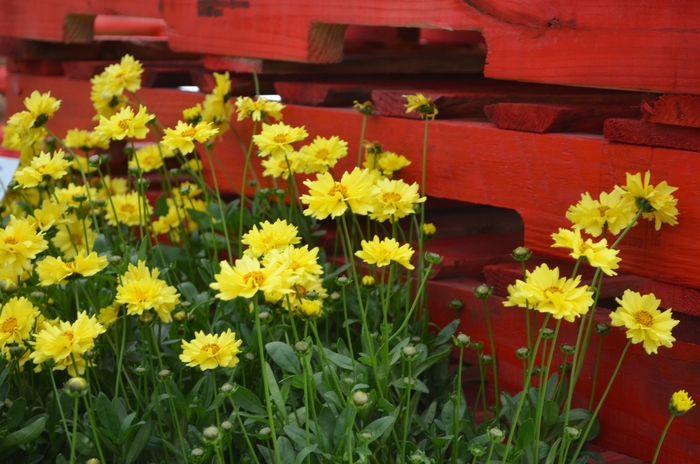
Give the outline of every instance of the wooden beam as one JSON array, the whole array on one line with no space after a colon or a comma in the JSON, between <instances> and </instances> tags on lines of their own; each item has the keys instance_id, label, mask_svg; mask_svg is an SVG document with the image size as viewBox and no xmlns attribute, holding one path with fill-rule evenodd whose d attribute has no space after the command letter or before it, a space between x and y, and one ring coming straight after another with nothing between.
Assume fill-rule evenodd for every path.
<instances>
[{"instance_id":1,"label":"wooden beam","mask_svg":"<svg viewBox=\"0 0 700 464\"><path fill-rule=\"evenodd\" d=\"M664 94L659 97L646 99L642 105L642 109L644 120L648 122L682 126L700 128L700 96L686 95Z\"/></svg>"},{"instance_id":2,"label":"wooden beam","mask_svg":"<svg viewBox=\"0 0 700 464\"><path fill-rule=\"evenodd\" d=\"M609 119L605 121L604 132L605 138L611 141L632 144L674 148L686 150L700 151L700 128L656 124L634 119Z\"/></svg>"}]
</instances>

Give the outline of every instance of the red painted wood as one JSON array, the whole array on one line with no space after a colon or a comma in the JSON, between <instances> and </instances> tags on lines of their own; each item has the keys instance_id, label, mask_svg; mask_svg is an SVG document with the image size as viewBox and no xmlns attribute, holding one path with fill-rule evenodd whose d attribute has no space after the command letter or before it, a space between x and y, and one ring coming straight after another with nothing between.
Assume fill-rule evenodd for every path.
<instances>
[{"instance_id":1,"label":"red painted wood","mask_svg":"<svg viewBox=\"0 0 700 464\"><path fill-rule=\"evenodd\" d=\"M599 416L602 433L595 441L597 445L647 461L651 460L658 439L668 419L668 402L673 392L683 388L696 398L700 397L700 371L697 367L700 356L700 345L677 341L671 349L659 348L659 355L647 355L641 346L634 345L630 348ZM481 283L477 280L451 279L429 282L428 293L431 321L443 326L452 321L454 313L447 305L452 299L461 299L466 306L456 315L461 321L458 330L470 335L472 339L484 341L488 351L488 338L482 304L473 294L473 289ZM522 389L522 361L515 356L515 350L526 344L524 328L524 308L504 308L500 296L489 299L489 313L492 321L499 365L499 386L513 393ZM700 430L700 415L691 411L674 423L666 439L659 463L674 464L679 463L700 464L700 455L697 451L697 435ZM623 329L614 329L612 334L604 339L599 379L596 397L600 397L626 343ZM598 339L594 339L587 356L584 370L573 398L575 407L587 407L592 384L592 376ZM575 344L578 325L563 321L558 343ZM596 322L609 322L608 312L600 308L596 314ZM476 359L473 350L467 350L466 362L475 363ZM557 350L554 360L556 364L563 362L563 355Z\"/></svg>"},{"instance_id":2,"label":"red painted wood","mask_svg":"<svg viewBox=\"0 0 700 464\"><path fill-rule=\"evenodd\" d=\"M498 103L484 108L485 113L496 126L502 129L518 130L537 133L554 132L599 132L603 130L604 121L609 118L632 118L640 116L640 107L600 105L571 105L528 103Z\"/></svg>"},{"instance_id":3,"label":"red painted wood","mask_svg":"<svg viewBox=\"0 0 700 464\"><path fill-rule=\"evenodd\" d=\"M642 105L643 119L648 122L674 125L700 128L700 97L692 95L683 95L665 94L655 99L645 99Z\"/></svg>"},{"instance_id":4,"label":"red painted wood","mask_svg":"<svg viewBox=\"0 0 700 464\"><path fill-rule=\"evenodd\" d=\"M674 285L656 281L650 281L641 286L639 290L642 294L653 293L657 298L662 299L663 307L668 308L672 308L694 316L700 316L700 291L695 289L684 287Z\"/></svg>"},{"instance_id":5,"label":"red painted wood","mask_svg":"<svg viewBox=\"0 0 700 464\"><path fill-rule=\"evenodd\" d=\"M604 134L605 138L612 141L633 144L666 147L687 150L700 151L700 128L676 126L650 123L644 121L632 119L609 119L605 121Z\"/></svg>"},{"instance_id":6,"label":"red painted wood","mask_svg":"<svg viewBox=\"0 0 700 464\"><path fill-rule=\"evenodd\" d=\"M5 93L7 85L7 69L6 65L2 64L4 65L0 65L0 91L1 93Z\"/></svg>"},{"instance_id":7,"label":"red painted wood","mask_svg":"<svg viewBox=\"0 0 700 464\"><path fill-rule=\"evenodd\" d=\"M488 80L458 83L445 90L424 87L419 89L408 87L403 90L377 90L371 93L378 111L381 115L416 119L420 118L417 113L406 113L404 95L419 92L433 100L439 110L438 118L485 117L484 106L507 102L519 103L528 102L567 104L582 103L613 105L639 105L642 95L634 92L623 92L608 90L580 88Z\"/></svg>"},{"instance_id":8,"label":"red painted wood","mask_svg":"<svg viewBox=\"0 0 700 464\"><path fill-rule=\"evenodd\" d=\"M167 37L167 25L163 19L157 18L145 18L125 16L109 15L97 15L94 24L95 36L139 36L162 37Z\"/></svg>"}]
</instances>

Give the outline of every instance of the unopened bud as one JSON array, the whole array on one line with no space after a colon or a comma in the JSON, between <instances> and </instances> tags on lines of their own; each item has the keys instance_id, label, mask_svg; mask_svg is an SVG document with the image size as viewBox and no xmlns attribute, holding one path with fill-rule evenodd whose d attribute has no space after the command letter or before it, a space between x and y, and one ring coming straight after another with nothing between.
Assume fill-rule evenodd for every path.
<instances>
[{"instance_id":1,"label":"unopened bud","mask_svg":"<svg viewBox=\"0 0 700 464\"><path fill-rule=\"evenodd\" d=\"M85 201L86 201L87 198L85 194L77 194L72 197L73 201L78 202L76 203L81 203Z\"/></svg>"},{"instance_id":2,"label":"unopened bud","mask_svg":"<svg viewBox=\"0 0 700 464\"><path fill-rule=\"evenodd\" d=\"M368 395L365 392L357 390L359 391L354 392L352 396L352 399L353 403L356 407L360 407L364 406L368 403L369 399Z\"/></svg>"},{"instance_id":3,"label":"unopened bud","mask_svg":"<svg viewBox=\"0 0 700 464\"><path fill-rule=\"evenodd\" d=\"M576 347L565 343L560 346L562 353L569 355L574 353L576 349Z\"/></svg>"},{"instance_id":4,"label":"unopened bud","mask_svg":"<svg viewBox=\"0 0 700 464\"><path fill-rule=\"evenodd\" d=\"M564 428L564 433L570 440L574 440L578 439L580 435L580 431L579 429L575 427L568 426Z\"/></svg>"},{"instance_id":5,"label":"unopened bud","mask_svg":"<svg viewBox=\"0 0 700 464\"><path fill-rule=\"evenodd\" d=\"M491 355L483 354L480 356L481 362L485 365L491 365L493 362L493 358Z\"/></svg>"},{"instance_id":6,"label":"unopened bud","mask_svg":"<svg viewBox=\"0 0 700 464\"><path fill-rule=\"evenodd\" d=\"M481 299L486 299L492 295L493 291L493 287L489 287L489 286L485 284L480 285L474 289L474 295Z\"/></svg>"},{"instance_id":7,"label":"unopened bud","mask_svg":"<svg viewBox=\"0 0 700 464\"><path fill-rule=\"evenodd\" d=\"M80 377L72 377L66 382L66 386L68 390L71 394L80 394L84 392L87 388L87 382L84 378Z\"/></svg>"},{"instance_id":8,"label":"unopened bud","mask_svg":"<svg viewBox=\"0 0 700 464\"><path fill-rule=\"evenodd\" d=\"M41 300L43 299L45 295L43 292L39 291L35 291L30 294L30 296L35 300Z\"/></svg>"},{"instance_id":9,"label":"unopened bud","mask_svg":"<svg viewBox=\"0 0 700 464\"><path fill-rule=\"evenodd\" d=\"M88 162L91 167L97 167L102 163L102 159L100 155L93 155L88 158Z\"/></svg>"},{"instance_id":10,"label":"unopened bud","mask_svg":"<svg viewBox=\"0 0 700 464\"><path fill-rule=\"evenodd\" d=\"M434 236L436 232L436 228L434 224L430 223L424 223L422 227L422 230L424 238L429 239L430 239Z\"/></svg>"},{"instance_id":11,"label":"unopened bud","mask_svg":"<svg viewBox=\"0 0 700 464\"><path fill-rule=\"evenodd\" d=\"M225 432L228 432L232 430L233 426L233 424L229 421L225 421L220 424L221 429Z\"/></svg>"},{"instance_id":12,"label":"unopened bud","mask_svg":"<svg viewBox=\"0 0 700 464\"><path fill-rule=\"evenodd\" d=\"M479 351L482 350L484 346L484 342L482 341L473 341L471 342L471 346L475 351Z\"/></svg>"},{"instance_id":13,"label":"unopened bud","mask_svg":"<svg viewBox=\"0 0 700 464\"><path fill-rule=\"evenodd\" d=\"M115 255L109 258L109 263L115 265L121 263L122 259L122 257L118 255Z\"/></svg>"},{"instance_id":14,"label":"unopened bud","mask_svg":"<svg viewBox=\"0 0 700 464\"><path fill-rule=\"evenodd\" d=\"M430 252L426 253L425 253L424 257L426 261L432 264L438 265L439 264L443 261L443 257L436 253Z\"/></svg>"},{"instance_id":15,"label":"unopened bud","mask_svg":"<svg viewBox=\"0 0 700 464\"><path fill-rule=\"evenodd\" d=\"M366 275L362 277L362 285L365 287L374 287L376 284L376 280L373 276L367 275Z\"/></svg>"},{"instance_id":16,"label":"unopened bud","mask_svg":"<svg viewBox=\"0 0 700 464\"><path fill-rule=\"evenodd\" d=\"M229 394L230 393L234 390L234 386L230 383L226 382L228 383L224 383L220 388L221 393L225 394Z\"/></svg>"},{"instance_id":17,"label":"unopened bud","mask_svg":"<svg viewBox=\"0 0 700 464\"><path fill-rule=\"evenodd\" d=\"M342 296L340 292L335 291L330 294L330 298L332 301L336 301L340 300Z\"/></svg>"},{"instance_id":18,"label":"unopened bud","mask_svg":"<svg viewBox=\"0 0 700 464\"><path fill-rule=\"evenodd\" d=\"M543 338L546 339L552 339L554 335L554 331L552 329L548 328L542 328L540 331Z\"/></svg>"},{"instance_id":19,"label":"unopened bud","mask_svg":"<svg viewBox=\"0 0 700 464\"><path fill-rule=\"evenodd\" d=\"M215 426L211 426L204 429L202 434L205 439L209 441L214 441L218 439L219 435L219 431L218 427Z\"/></svg>"},{"instance_id":20,"label":"unopened bud","mask_svg":"<svg viewBox=\"0 0 700 464\"><path fill-rule=\"evenodd\" d=\"M475 443L470 446L469 449L470 454L475 457L479 457L483 456L486 452L488 450L484 447L480 445Z\"/></svg>"},{"instance_id":21,"label":"unopened bud","mask_svg":"<svg viewBox=\"0 0 700 464\"><path fill-rule=\"evenodd\" d=\"M526 347L521 347L517 349L516 350L516 356L520 359L528 359L530 354L530 349Z\"/></svg>"},{"instance_id":22,"label":"unopened bud","mask_svg":"<svg viewBox=\"0 0 700 464\"><path fill-rule=\"evenodd\" d=\"M8 279L2 279L4 280L0 280L0 291L10 294L16 292L18 287L16 283Z\"/></svg>"},{"instance_id":23,"label":"unopened bud","mask_svg":"<svg viewBox=\"0 0 700 464\"><path fill-rule=\"evenodd\" d=\"M405 357L409 359L410 359L414 358L417 354L417 349L412 345L408 345L403 348L402 352Z\"/></svg>"},{"instance_id":24,"label":"unopened bud","mask_svg":"<svg viewBox=\"0 0 700 464\"><path fill-rule=\"evenodd\" d=\"M264 321L268 319L270 317L270 313L268 311L264 311L259 313L258 317L260 321Z\"/></svg>"},{"instance_id":25,"label":"unopened bud","mask_svg":"<svg viewBox=\"0 0 700 464\"><path fill-rule=\"evenodd\" d=\"M527 261L532 255L532 253L528 248L521 246L513 250L512 256L514 260L521 262Z\"/></svg>"},{"instance_id":26,"label":"unopened bud","mask_svg":"<svg viewBox=\"0 0 700 464\"><path fill-rule=\"evenodd\" d=\"M158 376L161 381L165 381L169 380L172 376L173 372L167 369L164 369L158 372Z\"/></svg>"},{"instance_id":27,"label":"unopened bud","mask_svg":"<svg viewBox=\"0 0 700 464\"><path fill-rule=\"evenodd\" d=\"M140 315L138 319L141 324L147 325L153 322L154 318L154 314L153 313L149 311L145 311Z\"/></svg>"},{"instance_id":28,"label":"unopened bud","mask_svg":"<svg viewBox=\"0 0 700 464\"><path fill-rule=\"evenodd\" d=\"M186 314L184 311L177 311L173 316L173 320L178 323L181 323L185 321L187 315Z\"/></svg>"},{"instance_id":29,"label":"unopened bud","mask_svg":"<svg viewBox=\"0 0 700 464\"><path fill-rule=\"evenodd\" d=\"M298 355L299 354L303 355L306 354L309 350L309 346L308 342L302 340L298 342L294 345L294 349Z\"/></svg>"},{"instance_id":30,"label":"unopened bud","mask_svg":"<svg viewBox=\"0 0 700 464\"><path fill-rule=\"evenodd\" d=\"M595 325L595 330L598 335L603 336L607 335L611 333L611 327L609 324L603 323L599 323Z\"/></svg>"},{"instance_id":31,"label":"unopened bud","mask_svg":"<svg viewBox=\"0 0 700 464\"><path fill-rule=\"evenodd\" d=\"M500 443L504 440L505 436L504 432L500 429L496 427L495 427L488 430L488 436L490 441L496 444Z\"/></svg>"},{"instance_id":32,"label":"unopened bud","mask_svg":"<svg viewBox=\"0 0 700 464\"><path fill-rule=\"evenodd\" d=\"M336 284L340 286L346 286L350 284L352 280L345 276L341 276L336 278Z\"/></svg>"},{"instance_id":33,"label":"unopened bud","mask_svg":"<svg viewBox=\"0 0 700 464\"><path fill-rule=\"evenodd\" d=\"M461 310L464 306L464 302L460 299L452 299L448 304L449 307L454 310Z\"/></svg>"},{"instance_id":34,"label":"unopened bud","mask_svg":"<svg viewBox=\"0 0 700 464\"><path fill-rule=\"evenodd\" d=\"M453 337L455 345L456 345L460 347L465 348L469 347L471 341L469 336L463 333L459 333L456 337Z\"/></svg>"},{"instance_id":35,"label":"unopened bud","mask_svg":"<svg viewBox=\"0 0 700 464\"><path fill-rule=\"evenodd\" d=\"M196 447L191 450L191 456L196 459L202 458L205 454L205 452L202 448Z\"/></svg>"}]
</instances>

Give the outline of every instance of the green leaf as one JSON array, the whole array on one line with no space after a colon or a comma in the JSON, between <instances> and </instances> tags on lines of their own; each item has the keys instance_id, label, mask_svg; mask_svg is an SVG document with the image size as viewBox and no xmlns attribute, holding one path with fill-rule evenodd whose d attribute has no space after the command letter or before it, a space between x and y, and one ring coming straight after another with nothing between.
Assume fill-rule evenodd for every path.
<instances>
[{"instance_id":1,"label":"green leaf","mask_svg":"<svg viewBox=\"0 0 700 464\"><path fill-rule=\"evenodd\" d=\"M100 392L95 401L95 406L98 419L101 425L115 436L119 436L120 421L118 417L114 406L107 396L102 392Z\"/></svg>"},{"instance_id":2,"label":"green leaf","mask_svg":"<svg viewBox=\"0 0 700 464\"><path fill-rule=\"evenodd\" d=\"M413 377L418 377L422 373L437 363L441 360L449 356L453 349L453 345L444 345L433 351L433 353L429 357L417 364L413 372Z\"/></svg>"},{"instance_id":3,"label":"green leaf","mask_svg":"<svg viewBox=\"0 0 700 464\"><path fill-rule=\"evenodd\" d=\"M284 412L286 411L285 401L283 399L279 389L278 384L270 365L266 361L265 366L270 394L273 400L279 411Z\"/></svg>"},{"instance_id":4,"label":"green leaf","mask_svg":"<svg viewBox=\"0 0 700 464\"><path fill-rule=\"evenodd\" d=\"M266 415L266 411L258 396L249 390L242 386L238 385L231 395L232 402L238 406L252 413L260 415Z\"/></svg>"},{"instance_id":5,"label":"green leaf","mask_svg":"<svg viewBox=\"0 0 700 464\"><path fill-rule=\"evenodd\" d=\"M128 450L125 459L125 464L130 464L137 459L150 439L152 424L151 420L149 418L140 428L134 436L133 440L127 448Z\"/></svg>"},{"instance_id":6,"label":"green leaf","mask_svg":"<svg viewBox=\"0 0 700 464\"><path fill-rule=\"evenodd\" d=\"M546 459L545 464L554 464L555 461L557 457L559 445L561 444L561 438L558 438L555 443L551 446L550 451Z\"/></svg>"},{"instance_id":7,"label":"green leaf","mask_svg":"<svg viewBox=\"0 0 700 464\"><path fill-rule=\"evenodd\" d=\"M47 418L43 416L23 428L4 437L0 442L0 448L22 445L27 443L37 438L44 431Z\"/></svg>"},{"instance_id":8,"label":"green leaf","mask_svg":"<svg viewBox=\"0 0 700 464\"><path fill-rule=\"evenodd\" d=\"M545 392L545 400L552 400L556 391L558 383L558 373L554 372L552 376L548 379Z\"/></svg>"},{"instance_id":9,"label":"green leaf","mask_svg":"<svg viewBox=\"0 0 700 464\"><path fill-rule=\"evenodd\" d=\"M552 425L556 423L558 419L559 413L559 406L555 402L551 401L545 401L543 406L542 417L546 426Z\"/></svg>"},{"instance_id":10,"label":"green leaf","mask_svg":"<svg viewBox=\"0 0 700 464\"><path fill-rule=\"evenodd\" d=\"M9 373L12 366L12 362L10 362L0 374L0 385L3 385Z\"/></svg>"},{"instance_id":11,"label":"green leaf","mask_svg":"<svg viewBox=\"0 0 700 464\"><path fill-rule=\"evenodd\" d=\"M13 430L22 423L26 409L26 400L21 397L14 401L14 402L7 412L7 422L6 426L7 430Z\"/></svg>"},{"instance_id":12,"label":"green leaf","mask_svg":"<svg viewBox=\"0 0 700 464\"><path fill-rule=\"evenodd\" d=\"M304 448L298 453L295 460L294 459L294 464L303 464L304 461L308 455L314 451L315 451L318 446L319 445L314 444Z\"/></svg>"},{"instance_id":13,"label":"green leaf","mask_svg":"<svg viewBox=\"0 0 700 464\"><path fill-rule=\"evenodd\" d=\"M293 348L289 344L276 341L275 342L271 342L265 345L266 350L272 359L279 367L288 372L295 374L301 374L301 365L299 359L296 355Z\"/></svg>"},{"instance_id":14,"label":"green leaf","mask_svg":"<svg viewBox=\"0 0 700 464\"><path fill-rule=\"evenodd\" d=\"M281 456L282 464L294 464L295 456L295 450L292 444L288 438L283 436L279 436L277 442L279 451Z\"/></svg>"},{"instance_id":15,"label":"green leaf","mask_svg":"<svg viewBox=\"0 0 700 464\"><path fill-rule=\"evenodd\" d=\"M588 450L580 453L580 456L585 458L592 459L596 462L602 464L606 464L606 462L603 457L599 454L593 451ZM587 460L583 462L588 462L588 460Z\"/></svg>"},{"instance_id":16,"label":"green leaf","mask_svg":"<svg viewBox=\"0 0 700 464\"><path fill-rule=\"evenodd\" d=\"M451 340L451 338L459 325L460 321L459 319L456 319L453 321L440 331L436 337L434 343L435 346L441 345Z\"/></svg>"},{"instance_id":17,"label":"green leaf","mask_svg":"<svg viewBox=\"0 0 700 464\"><path fill-rule=\"evenodd\" d=\"M535 437L535 426L534 422L532 418L527 418L520 426L518 430L516 450L522 450L533 442Z\"/></svg>"},{"instance_id":18,"label":"green leaf","mask_svg":"<svg viewBox=\"0 0 700 464\"><path fill-rule=\"evenodd\" d=\"M576 421L586 420L590 419L591 415L589 411L585 409L581 408L577 408L571 410L569 414L569 423ZM558 422L564 422L565 418L565 414L561 414L559 417Z\"/></svg>"},{"instance_id":19,"label":"green leaf","mask_svg":"<svg viewBox=\"0 0 700 464\"><path fill-rule=\"evenodd\" d=\"M80 454L87 457L97 457L98 455L97 450L95 445L88 436L80 432L76 432L76 451Z\"/></svg>"},{"instance_id":20,"label":"green leaf","mask_svg":"<svg viewBox=\"0 0 700 464\"><path fill-rule=\"evenodd\" d=\"M346 356L337 353L327 348L323 348L327 358L330 362L339 367L346 370L353 371L353 366L352 359Z\"/></svg>"},{"instance_id":21,"label":"green leaf","mask_svg":"<svg viewBox=\"0 0 700 464\"><path fill-rule=\"evenodd\" d=\"M370 433L373 437L367 442L370 443L381 437L381 436L391 428L395 420L395 418L391 416L386 416L378 419L369 424L362 432Z\"/></svg>"}]
</instances>

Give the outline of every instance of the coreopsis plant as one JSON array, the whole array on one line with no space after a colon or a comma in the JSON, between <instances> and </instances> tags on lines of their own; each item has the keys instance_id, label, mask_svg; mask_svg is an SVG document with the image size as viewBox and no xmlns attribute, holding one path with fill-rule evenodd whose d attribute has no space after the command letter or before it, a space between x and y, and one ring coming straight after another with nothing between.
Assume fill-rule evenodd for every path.
<instances>
[{"instance_id":1,"label":"coreopsis plant","mask_svg":"<svg viewBox=\"0 0 700 464\"><path fill-rule=\"evenodd\" d=\"M21 151L21 165L5 200L6 214L0 230L0 405L0 458L9 462L106 463L390 463L581 462L597 455L584 447L607 392L584 409L572 401L591 337L597 296L604 275L614 275L622 258L616 245L640 218L652 219L656 227L676 224L675 188L663 182L654 188L648 175L629 175L626 184L594 200L587 192L567 213L573 227L555 233L555 245L569 249L577 264L594 266L596 274L590 285L545 264L529 271L524 266L531 253L519 247L513 256L523 263L524 277L509 288L508 308L526 313L528 345L516 353L523 363L523 393L512 396L498 388L499 364L487 302L494 290L483 284L474 290L484 307L490 340L481 342L457 331L460 320L433 331L427 316L427 279L442 257L430 252L429 240L441 231L425 221L426 181L410 183L400 178L402 169L414 162L377 142L364 141L365 122L374 115L371 101L354 105L364 118L356 167L342 171L349 144L334 134L321 134L308 144L306 128L282 124L284 104L232 94L229 74L214 74L216 86L199 104L184 110L175 128L165 128L138 98L143 67L127 55L91 80L96 125L55 134L50 126L62 102L35 91L25 102L26 110L9 117L2 146ZM610 324L626 328L629 346L639 343L650 354L672 346L674 320L653 295L621 294ZM214 176L209 186L200 171L214 168L219 135L240 122L254 127L237 191L246 192L250 167L257 163L265 170L252 198L223 197ZM432 101L419 94L408 97L407 111L417 111L424 120L422 171L428 160L427 129L439 111ZM463 392L462 374L467 353L475 351L480 376L478 400L472 405ZM553 356L562 323L581 326L579 344L561 346L567 367L553 374ZM127 169L125 176L114 175L104 151L113 140L126 141ZM672 414L687 412L695 403L680 393L672 397ZM493 370L495 405L488 406L486 370ZM459 351L459 365L452 374L448 367L453 348ZM321 247L321 227L336 229ZM449 304L455 312L465 305L457 300ZM148 185L157 176L161 190ZM611 333L607 324L595 333Z\"/></svg>"}]
</instances>

